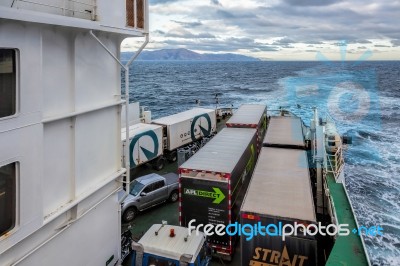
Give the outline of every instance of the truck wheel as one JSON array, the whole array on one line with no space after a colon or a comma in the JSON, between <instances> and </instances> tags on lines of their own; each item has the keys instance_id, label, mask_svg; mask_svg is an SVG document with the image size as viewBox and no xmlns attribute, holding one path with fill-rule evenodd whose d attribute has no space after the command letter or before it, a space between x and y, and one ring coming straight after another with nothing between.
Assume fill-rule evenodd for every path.
<instances>
[{"instance_id":1,"label":"truck wheel","mask_svg":"<svg viewBox=\"0 0 400 266\"><path fill-rule=\"evenodd\" d=\"M153 168L158 171L162 170L164 168L165 162L164 158L161 156L159 157L158 157L155 161L153 165Z\"/></svg>"},{"instance_id":2,"label":"truck wheel","mask_svg":"<svg viewBox=\"0 0 400 266\"><path fill-rule=\"evenodd\" d=\"M136 217L138 211L137 210L135 207L131 207L129 208L123 213L123 217L122 217L124 221L125 222L127 223L133 221Z\"/></svg>"},{"instance_id":3,"label":"truck wheel","mask_svg":"<svg viewBox=\"0 0 400 266\"><path fill-rule=\"evenodd\" d=\"M175 190L171 192L169 199L169 201L173 203L174 202L176 202L179 198L179 194L177 190Z\"/></svg>"},{"instance_id":4,"label":"truck wheel","mask_svg":"<svg viewBox=\"0 0 400 266\"><path fill-rule=\"evenodd\" d=\"M177 153L178 152L174 151L170 153L168 157L169 162L176 162L177 160Z\"/></svg>"}]
</instances>

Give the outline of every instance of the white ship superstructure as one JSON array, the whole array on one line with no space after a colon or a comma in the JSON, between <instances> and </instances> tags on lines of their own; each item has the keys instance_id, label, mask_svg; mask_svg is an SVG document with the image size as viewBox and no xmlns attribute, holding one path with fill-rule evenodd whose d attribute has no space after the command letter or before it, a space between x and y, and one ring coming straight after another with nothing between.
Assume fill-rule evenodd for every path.
<instances>
[{"instance_id":1,"label":"white ship superstructure","mask_svg":"<svg viewBox=\"0 0 400 266\"><path fill-rule=\"evenodd\" d=\"M121 106L126 103L121 94L121 70L125 68L119 61L121 40L128 37L148 37L148 4L146 0L2 0L0 4L0 265L113 265L119 260L120 238L120 207L117 196L126 168L121 163Z\"/></svg>"}]
</instances>

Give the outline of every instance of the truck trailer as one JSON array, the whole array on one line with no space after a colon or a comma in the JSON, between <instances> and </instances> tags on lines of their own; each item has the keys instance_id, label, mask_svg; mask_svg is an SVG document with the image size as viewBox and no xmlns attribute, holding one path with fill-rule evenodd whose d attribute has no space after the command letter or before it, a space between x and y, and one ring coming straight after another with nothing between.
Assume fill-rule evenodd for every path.
<instances>
[{"instance_id":1,"label":"truck trailer","mask_svg":"<svg viewBox=\"0 0 400 266\"><path fill-rule=\"evenodd\" d=\"M131 168L134 168L138 166L148 162L152 162L154 168L158 170L162 169L164 165L163 152L163 130L162 126L158 125L149 124L143 123L137 123L129 127L129 146L126 142L126 128L122 128L121 133L121 138L123 147L122 152L122 159L124 162L125 153L125 149L129 149L130 163Z\"/></svg>"},{"instance_id":2,"label":"truck trailer","mask_svg":"<svg viewBox=\"0 0 400 266\"><path fill-rule=\"evenodd\" d=\"M230 119L226 123L226 127L243 128L255 128L257 131L257 150L260 151L264 137L266 129L267 123L267 106L259 104L245 104L240 106Z\"/></svg>"},{"instance_id":3,"label":"truck trailer","mask_svg":"<svg viewBox=\"0 0 400 266\"><path fill-rule=\"evenodd\" d=\"M249 180L253 171L257 157L256 140L256 129L246 128L224 128L209 142L187 161L181 165L179 169L180 177L179 189L180 193L179 214L180 224L184 227L211 224L215 226L221 224L226 226L239 220L239 209L248 186ZM237 238L226 235L219 236L215 234L207 238L217 256L227 260L231 260L234 250L235 242Z\"/></svg>"},{"instance_id":4,"label":"truck trailer","mask_svg":"<svg viewBox=\"0 0 400 266\"><path fill-rule=\"evenodd\" d=\"M288 224L293 226L297 224L306 227L313 224L312 229L316 229L316 217L309 173L307 155L305 150L267 147L263 147L260 154L247 192L240 210L240 225L249 228L257 224L258 232L253 232L251 240L249 234L241 235L241 265L290 265L294 266L317 265L317 240L311 234L305 234L300 226L298 231L287 229L289 234L282 238L282 227Z\"/></svg>"},{"instance_id":5,"label":"truck trailer","mask_svg":"<svg viewBox=\"0 0 400 266\"><path fill-rule=\"evenodd\" d=\"M161 170L165 164L165 158L172 162L177 161L177 153L176 149L192 143L204 137L212 135L216 132L216 121L215 110L211 109L197 108L193 109L169 116L153 120L152 124L146 123L140 123L134 124L129 127L129 145L125 142L126 136L126 128L122 128L121 133L121 138L123 147L122 152L122 160L124 160L125 153L125 149L129 148L130 164L131 169L146 163L151 163L156 170Z\"/></svg>"},{"instance_id":6,"label":"truck trailer","mask_svg":"<svg viewBox=\"0 0 400 266\"><path fill-rule=\"evenodd\" d=\"M306 149L306 145L304 136L304 132L305 128L300 118L293 116L274 116L269 119L268 128L263 143L263 147L276 147L285 148L302 149Z\"/></svg>"},{"instance_id":7,"label":"truck trailer","mask_svg":"<svg viewBox=\"0 0 400 266\"><path fill-rule=\"evenodd\" d=\"M176 114L153 120L152 124L163 126L163 140L164 156L170 161L176 161L177 157L177 149L202 138L202 137L209 136L216 132L216 113L214 109L194 108L189 110Z\"/></svg>"}]
</instances>

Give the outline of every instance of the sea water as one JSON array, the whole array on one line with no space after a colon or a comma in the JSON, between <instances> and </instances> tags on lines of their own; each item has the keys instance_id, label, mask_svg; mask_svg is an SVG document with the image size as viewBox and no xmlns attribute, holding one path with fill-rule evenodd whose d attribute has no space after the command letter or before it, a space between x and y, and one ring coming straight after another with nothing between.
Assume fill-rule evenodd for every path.
<instances>
[{"instance_id":1,"label":"sea water","mask_svg":"<svg viewBox=\"0 0 400 266\"><path fill-rule=\"evenodd\" d=\"M176 113L196 106L196 101L200 101L200 106L214 108L218 105L214 96L218 93L219 107L237 107L244 103L266 103L271 110L284 107L301 116L308 125L313 107L317 107L322 117L327 115L336 122L339 133L353 136L353 143L345 152L346 169L345 174L346 184L359 224L367 226L380 225L384 228L383 236L374 237L363 236L373 265L400 265L400 96L400 61L328 62L274 62L270 61L250 62L186 62L138 61L131 66L130 85L130 95L133 100L150 109L154 118Z\"/></svg>"}]
</instances>

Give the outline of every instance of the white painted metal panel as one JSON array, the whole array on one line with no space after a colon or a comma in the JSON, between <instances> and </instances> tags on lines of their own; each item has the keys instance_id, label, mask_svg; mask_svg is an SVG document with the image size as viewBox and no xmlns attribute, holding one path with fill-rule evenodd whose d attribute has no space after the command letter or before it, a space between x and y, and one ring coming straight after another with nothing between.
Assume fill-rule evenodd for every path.
<instances>
[{"instance_id":1,"label":"white painted metal panel","mask_svg":"<svg viewBox=\"0 0 400 266\"><path fill-rule=\"evenodd\" d=\"M120 142L117 142L120 136L120 127L119 120L120 118L117 114L117 107L112 107L102 110L86 114L78 117L76 122L75 131L76 151L75 166L76 175L75 177L76 195L83 193L98 183L103 179L120 169L121 163L119 159L120 153Z\"/></svg>"},{"instance_id":2,"label":"white painted metal panel","mask_svg":"<svg viewBox=\"0 0 400 266\"><path fill-rule=\"evenodd\" d=\"M43 130L41 124L0 133L0 165L2 166L14 162L18 162L19 173L17 177L17 208L16 213L17 217L16 226L7 236L0 237L0 254L11 247L11 244L16 243L35 231L42 225L43 219L42 200L43 202L42 193L43 189L41 180L43 173L43 167L41 163L43 151ZM4 265L0 259L0 265Z\"/></svg>"},{"instance_id":3,"label":"white painted metal panel","mask_svg":"<svg viewBox=\"0 0 400 266\"><path fill-rule=\"evenodd\" d=\"M40 63L42 59L38 51L41 47L41 42L40 27L26 27L22 24L11 23L10 21L2 21L0 24L0 47L16 48L19 55L19 62L18 67L19 73L25 73L24 77L19 79L19 88L23 88L23 91L19 90L19 98L17 114L16 113L15 119L0 119L0 132L32 124L33 123L41 123L42 87L35 86L37 84L41 84L43 79L41 74L42 72Z\"/></svg>"},{"instance_id":4,"label":"white painted metal panel","mask_svg":"<svg viewBox=\"0 0 400 266\"><path fill-rule=\"evenodd\" d=\"M122 28L122 27L126 27L127 23L126 18L126 1L117 1L101 0L97 0L98 12L98 17L102 24L104 25Z\"/></svg>"},{"instance_id":5,"label":"white painted metal panel","mask_svg":"<svg viewBox=\"0 0 400 266\"><path fill-rule=\"evenodd\" d=\"M120 65L91 37L89 33L81 33L76 35L75 44L75 88L76 110L87 108L93 106L97 106L103 103L109 103L120 99L120 71ZM119 42L100 34L97 36L115 55L119 48Z\"/></svg>"},{"instance_id":6,"label":"white painted metal panel","mask_svg":"<svg viewBox=\"0 0 400 266\"><path fill-rule=\"evenodd\" d=\"M102 109L102 105L118 102L120 98L120 68L89 34L70 28L22 22L36 16L32 12L13 9L10 14L21 13L17 17L20 21L3 19L0 25L0 47L16 48L18 52L18 70L19 94L18 111L15 117L0 120L0 163L19 162L17 229L0 238L0 265L9 265L26 255L28 256L18 265L104 265L110 256L114 255L113 265L118 256L117 251L119 243L119 220L117 196L113 191L120 184L113 180L122 174L120 158L121 150L120 127L120 106L115 106ZM120 39L114 35L97 34L118 57ZM67 116L73 111L87 110L94 107L101 108L88 113L79 114L60 120L48 121L56 115ZM40 13L42 21L63 22L57 17ZM65 25L73 20L74 25L79 28L79 19L66 18ZM4 11L9 10L1 6L0 13ZM81 25L85 27L90 23L86 21ZM99 26L91 23L95 29ZM71 226L64 227L71 221Z\"/></svg>"},{"instance_id":7,"label":"white painted metal panel","mask_svg":"<svg viewBox=\"0 0 400 266\"><path fill-rule=\"evenodd\" d=\"M140 107L139 102L129 103L129 125L133 125L139 123L140 123ZM125 127L125 120L126 122L125 113L126 115L125 105L123 105L121 111L121 123L122 127Z\"/></svg>"},{"instance_id":8,"label":"white painted metal panel","mask_svg":"<svg viewBox=\"0 0 400 266\"><path fill-rule=\"evenodd\" d=\"M43 158L44 167L43 182L47 189L43 190L43 207L45 216L53 212L73 199L74 183L73 176L75 175L74 170L74 133L71 127L71 120L67 119L44 125L44 154Z\"/></svg>"},{"instance_id":9,"label":"white painted metal panel","mask_svg":"<svg viewBox=\"0 0 400 266\"><path fill-rule=\"evenodd\" d=\"M118 221L118 205L117 196L114 194L103 201L93 209L74 223L66 230L17 265L23 266L42 265L56 265L63 266L80 265L91 266L106 265L106 261L112 256L115 257L109 265L114 265L118 257L117 250L115 243L119 242L118 237L118 228L120 224ZM58 220L53 224L49 225L52 231L47 230L45 227L27 240L31 243L21 243L14 247L20 250L29 250L41 243L42 236L50 237L58 231L54 229L61 227ZM16 254L11 250L0 259L8 262L16 260ZM9 265L9 263L4 264L0 265Z\"/></svg>"},{"instance_id":10,"label":"white painted metal panel","mask_svg":"<svg viewBox=\"0 0 400 266\"><path fill-rule=\"evenodd\" d=\"M56 31L52 29L43 29L43 48L46 52L43 55L43 72L48 74L43 75L43 117L50 117L67 113L73 111L74 107L74 80L72 79L74 72L74 54L73 50L74 40L73 35L69 35L67 31L60 30Z\"/></svg>"},{"instance_id":11,"label":"white painted metal panel","mask_svg":"<svg viewBox=\"0 0 400 266\"><path fill-rule=\"evenodd\" d=\"M39 12L46 13L54 15L66 16L85 19L90 20L92 19L95 11L95 1L91 0L81 0L77 1L73 0L37 0L33 1L19 0L15 0L7 6L12 8L22 9Z\"/></svg>"},{"instance_id":12,"label":"white painted metal panel","mask_svg":"<svg viewBox=\"0 0 400 266\"><path fill-rule=\"evenodd\" d=\"M126 130L127 129L123 128L121 134L121 138L124 147L122 156L123 158L125 153L124 151L125 147L129 149L131 164L132 168L139 165L143 164L163 154L163 127L159 125L140 123L134 125L129 128L129 137L130 135L129 145L126 145L125 138Z\"/></svg>"},{"instance_id":13,"label":"white painted metal panel","mask_svg":"<svg viewBox=\"0 0 400 266\"><path fill-rule=\"evenodd\" d=\"M42 88L36 85L42 83L41 66L41 43L40 26L27 27L21 23L13 23L3 19L0 25L0 47L15 48L17 51L17 67L18 75L23 72L27 74L22 78L17 79L17 112L14 116L0 119L0 166L17 161L19 162L19 173L17 183L17 219L15 229L9 232L6 236L0 237L0 258L2 257L2 253L16 243L22 240L37 230L43 224L42 192L42 188L43 165L42 161L43 151L43 128L40 123L42 118L41 110L42 102ZM0 265L7 265L0 261Z\"/></svg>"}]
</instances>

